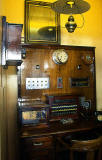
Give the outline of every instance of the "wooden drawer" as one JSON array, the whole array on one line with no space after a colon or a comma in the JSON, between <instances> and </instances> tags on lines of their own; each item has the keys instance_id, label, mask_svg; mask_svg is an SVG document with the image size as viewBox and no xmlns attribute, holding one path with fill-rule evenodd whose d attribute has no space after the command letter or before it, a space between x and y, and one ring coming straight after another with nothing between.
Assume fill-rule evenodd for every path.
<instances>
[{"instance_id":1,"label":"wooden drawer","mask_svg":"<svg viewBox=\"0 0 102 160\"><path fill-rule=\"evenodd\" d=\"M52 157L53 154L53 152L49 150L39 150L39 151L33 151L27 154L28 155L29 159L42 159L45 158L46 160L49 160L50 158L52 159L51 157ZM52 153L51 155L50 153ZM46 157L46 158L45 157Z\"/></svg>"},{"instance_id":2,"label":"wooden drawer","mask_svg":"<svg viewBox=\"0 0 102 160\"><path fill-rule=\"evenodd\" d=\"M45 148L43 149L48 149L53 148L53 139L50 135L49 137L45 137L33 138L25 138L23 142L23 145L25 149L30 150L42 149Z\"/></svg>"}]
</instances>

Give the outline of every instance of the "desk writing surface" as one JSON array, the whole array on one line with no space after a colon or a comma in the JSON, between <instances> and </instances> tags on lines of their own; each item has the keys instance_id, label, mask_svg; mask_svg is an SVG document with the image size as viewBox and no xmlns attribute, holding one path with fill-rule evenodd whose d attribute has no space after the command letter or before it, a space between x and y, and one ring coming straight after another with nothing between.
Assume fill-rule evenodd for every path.
<instances>
[{"instance_id":1,"label":"desk writing surface","mask_svg":"<svg viewBox=\"0 0 102 160\"><path fill-rule=\"evenodd\" d=\"M102 127L102 122L99 122L91 120L88 121L84 120L85 121L80 120L79 122L79 120L71 124L64 124L64 125L59 122L52 122L47 126L43 128L39 128L35 126L36 127L32 126L26 126L22 128L21 133L21 138L32 137L44 136L55 135L66 133L72 134L71 133L86 131L94 129L97 129Z\"/></svg>"}]
</instances>

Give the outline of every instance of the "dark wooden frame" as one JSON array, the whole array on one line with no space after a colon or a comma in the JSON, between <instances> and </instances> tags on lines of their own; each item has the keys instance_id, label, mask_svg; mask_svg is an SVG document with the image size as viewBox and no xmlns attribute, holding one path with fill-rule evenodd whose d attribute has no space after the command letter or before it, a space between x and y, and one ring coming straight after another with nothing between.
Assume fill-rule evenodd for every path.
<instances>
[{"instance_id":1,"label":"dark wooden frame","mask_svg":"<svg viewBox=\"0 0 102 160\"><path fill-rule=\"evenodd\" d=\"M60 44L60 16L59 14L55 12L55 16L53 23L54 22L55 22L55 26L51 26L53 30L52 32L53 32L52 35L53 33L53 37L52 38L50 33L51 33L50 31L49 34L48 31L48 29L49 25L41 28L40 29L44 29L44 28L46 29L47 27L47 32L48 34L49 38L47 41L47 39L48 37L44 35L48 35L43 33L45 32L40 31L43 35L42 34L40 38L39 31L39 30L36 32L35 32L37 36L38 34L38 39L33 38L35 39L31 38L33 37L29 37L32 36L30 24L29 25L30 21L30 6L33 7L31 6L36 7L49 8L50 10L48 11L54 12L53 10L51 11L51 3L37 1L31 0L33 1L29 0L26 0L25 3L25 21L24 30L25 34L24 39L25 43L34 43L49 44ZM49 22L51 17L51 15L49 18ZM45 14L46 16L46 13Z\"/></svg>"},{"instance_id":2,"label":"dark wooden frame","mask_svg":"<svg viewBox=\"0 0 102 160\"><path fill-rule=\"evenodd\" d=\"M6 41L7 35L7 26L6 17L5 16L1 16L0 19L1 24L0 22L1 26L2 34L2 45L1 50L2 54L1 59L2 66L6 66L6 51L7 43L6 45L7 41L6 43L7 39Z\"/></svg>"}]
</instances>

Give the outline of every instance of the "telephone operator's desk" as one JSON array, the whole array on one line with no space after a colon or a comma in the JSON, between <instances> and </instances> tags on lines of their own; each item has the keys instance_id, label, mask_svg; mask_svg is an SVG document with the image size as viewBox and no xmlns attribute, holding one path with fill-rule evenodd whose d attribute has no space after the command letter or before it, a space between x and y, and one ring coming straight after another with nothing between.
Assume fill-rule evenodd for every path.
<instances>
[{"instance_id":1,"label":"telephone operator's desk","mask_svg":"<svg viewBox=\"0 0 102 160\"><path fill-rule=\"evenodd\" d=\"M74 123L70 124L63 124L60 122L50 122L46 128L46 126L42 127L38 126L26 126L22 128L20 133L21 151L21 159L28 160L50 160L57 159L56 157L55 159L56 151L56 138L74 134L79 133L83 133L87 131L97 131L100 135L102 132L101 130L102 126L102 122L99 122L95 120L84 120L80 119L82 120L76 120Z\"/></svg>"}]
</instances>

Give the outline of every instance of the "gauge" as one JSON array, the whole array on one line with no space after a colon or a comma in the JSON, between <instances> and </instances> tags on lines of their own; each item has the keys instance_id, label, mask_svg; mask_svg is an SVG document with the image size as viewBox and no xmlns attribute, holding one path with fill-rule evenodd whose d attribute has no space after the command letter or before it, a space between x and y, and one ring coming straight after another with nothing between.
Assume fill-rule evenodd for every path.
<instances>
[{"instance_id":1,"label":"gauge","mask_svg":"<svg viewBox=\"0 0 102 160\"><path fill-rule=\"evenodd\" d=\"M68 55L64 49L58 49L60 50L55 50L53 53L53 61L57 64L62 64L66 63L68 59Z\"/></svg>"}]
</instances>

